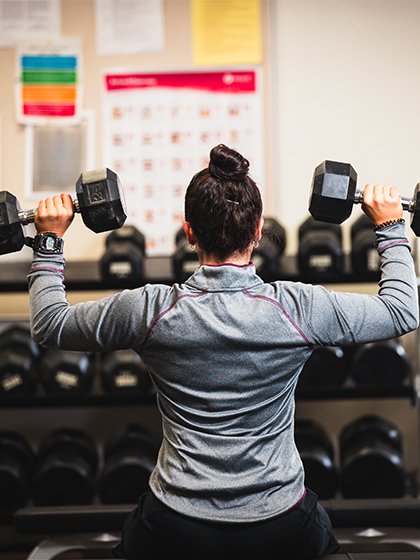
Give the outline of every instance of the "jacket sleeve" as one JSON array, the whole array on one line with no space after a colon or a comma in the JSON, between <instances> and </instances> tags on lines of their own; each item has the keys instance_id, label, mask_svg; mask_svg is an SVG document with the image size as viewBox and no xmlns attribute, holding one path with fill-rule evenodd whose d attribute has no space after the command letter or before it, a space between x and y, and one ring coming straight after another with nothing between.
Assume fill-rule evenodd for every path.
<instances>
[{"instance_id":1,"label":"jacket sleeve","mask_svg":"<svg viewBox=\"0 0 420 560\"><path fill-rule=\"evenodd\" d=\"M405 235L404 224L396 224L377 231L377 249L381 258L378 291L376 295L333 291L325 287L300 284L297 290L290 290L286 297L286 308L295 310L297 314L296 320L310 343L321 345L332 345L360 343L396 338L416 329L419 323L418 285L409 242Z\"/></svg>"},{"instance_id":2,"label":"jacket sleeve","mask_svg":"<svg viewBox=\"0 0 420 560\"><path fill-rule=\"evenodd\" d=\"M139 348L159 307L159 302L167 291L168 287L147 285L141 288L122 291L96 301L83 302L72 305L67 301L64 279L65 262L63 255L45 256L34 252L31 268L28 275L29 289L30 324L32 336L39 344L70 350L113 350L125 348Z\"/></svg>"}]
</instances>

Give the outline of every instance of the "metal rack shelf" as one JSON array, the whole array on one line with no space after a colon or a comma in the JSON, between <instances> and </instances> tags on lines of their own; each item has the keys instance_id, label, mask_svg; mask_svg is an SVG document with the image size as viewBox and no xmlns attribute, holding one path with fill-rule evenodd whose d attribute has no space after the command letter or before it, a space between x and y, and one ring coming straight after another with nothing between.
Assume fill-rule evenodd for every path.
<instances>
[{"instance_id":1,"label":"metal rack shelf","mask_svg":"<svg viewBox=\"0 0 420 560\"><path fill-rule=\"evenodd\" d=\"M93 408L131 406L155 406L156 402L156 395L127 395L91 393L93 394L75 395L12 395L5 397L0 397L0 408L61 408Z\"/></svg>"},{"instance_id":2,"label":"metal rack shelf","mask_svg":"<svg viewBox=\"0 0 420 560\"><path fill-rule=\"evenodd\" d=\"M170 255L160 257L145 257L144 266L144 277L141 283L126 282L122 279L110 282L102 280L98 261L70 261L66 263L65 276L66 287L70 290L94 290L135 288L148 283L160 283L170 285L176 281L172 271L172 261ZM263 277L263 280L271 282L277 280L300 281L311 283L336 283L340 284L351 283L377 282L379 276L374 274L363 277L357 276L351 272L349 255L346 255L344 273L334 276L302 277L297 268L296 256L287 255L279 258L278 263L278 273L269 277ZM0 259L0 292L26 292L28 285L27 277L31 262L11 262L2 264Z\"/></svg>"}]
</instances>

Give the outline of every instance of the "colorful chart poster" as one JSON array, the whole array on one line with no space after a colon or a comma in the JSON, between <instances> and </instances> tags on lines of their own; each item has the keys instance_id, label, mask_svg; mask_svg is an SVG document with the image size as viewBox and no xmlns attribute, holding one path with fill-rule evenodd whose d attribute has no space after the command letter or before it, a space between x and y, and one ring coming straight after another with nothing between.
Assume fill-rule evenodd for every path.
<instances>
[{"instance_id":1,"label":"colorful chart poster","mask_svg":"<svg viewBox=\"0 0 420 560\"><path fill-rule=\"evenodd\" d=\"M21 123L48 122L52 119L69 120L73 122L79 118L79 108L81 104L81 86L80 82L81 70L81 46L78 39L57 40L42 42L22 42L18 44L16 65L17 73L17 98L16 102L17 110L17 120Z\"/></svg>"},{"instance_id":2,"label":"colorful chart poster","mask_svg":"<svg viewBox=\"0 0 420 560\"><path fill-rule=\"evenodd\" d=\"M183 221L185 191L193 175L208 165L209 152L216 144L223 143L243 154L250 162L250 174L258 184L264 198L264 165L262 87L259 68L237 70L164 73L109 72L104 75L104 164L118 173L123 184L128 210L128 221L139 228L146 237L146 248L149 255L166 255L174 253L175 236Z\"/></svg>"}]
</instances>

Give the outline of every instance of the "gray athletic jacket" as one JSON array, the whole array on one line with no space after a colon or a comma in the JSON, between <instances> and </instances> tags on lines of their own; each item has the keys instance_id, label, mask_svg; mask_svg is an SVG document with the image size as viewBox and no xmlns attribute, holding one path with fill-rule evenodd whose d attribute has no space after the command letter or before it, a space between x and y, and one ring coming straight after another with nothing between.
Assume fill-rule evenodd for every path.
<instances>
[{"instance_id":1,"label":"gray athletic jacket","mask_svg":"<svg viewBox=\"0 0 420 560\"><path fill-rule=\"evenodd\" d=\"M381 256L381 276L378 295L334 292L320 286L284 281L265 283L257 276L253 265L200 266L184 284L150 285L118 293L100 300L69 305L66 299L63 256L47 257L35 253L29 275L30 317L33 337L41 344L72 350L109 350L132 348L140 354L150 372L157 391L157 401L162 417L163 438L156 466L150 478L151 489L157 498L178 512L203 519L228 522L250 522L277 515L293 507L304 495L304 471L293 438L294 394L299 375L315 345L341 345L396 337L415 329L419 318L417 284L412 256L402 225L393 225L378 232L378 250Z\"/></svg>"}]
</instances>

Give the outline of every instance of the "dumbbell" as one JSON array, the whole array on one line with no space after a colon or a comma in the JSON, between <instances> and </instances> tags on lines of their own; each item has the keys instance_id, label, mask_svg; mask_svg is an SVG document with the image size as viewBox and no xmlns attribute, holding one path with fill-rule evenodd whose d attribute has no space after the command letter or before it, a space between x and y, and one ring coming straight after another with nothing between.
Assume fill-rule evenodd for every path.
<instances>
[{"instance_id":1,"label":"dumbbell","mask_svg":"<svg viewBox=\"0 0 420 560\"><path fill-rule=\"evenodd\" d=\"M49 347L43 352L38 363L38 374L41 385L46 393L55 395L60 394L84 394L90 390L94 376L94 367L91 353L80 351L70 351Z\"/></svg>"},{"instance_id":2,"label":"dumbbell","mask_svg":"<svg viewBox=\"0 0 420 560\"><path fill-rule=\"evenodd\" d=\"M35 454L32 447L24 436L14 431L8 430L2 430L0 433L0 511L3 512L13 511L27 504L30 496L31 482L35 461Z\"/></svg>"},{"instance_id":3,"label":"dumbbell","mask_svg":"<svg viewBox=\"0 0 420 560\"><path fill-rule=\"evenodd\" d=\"M336 224L326 224L318 222L310 215L300 226L298 232L298 248L297 261L299 272L306 278L310 278L324 280L335 279L343 273L344 263L344 255L342 241L342 233L341 226Z\"/></svg>"},{"instance_id":4,"label":"dumbbell","mask_svg":"<svg viewBox=\"0 0 420 560\"><path fill-rule=\"evenodd\" d=\"M36 366L40 351L39 345L31 338L30 329L25 325L17 323L7 326L0 334L0 395L24 394L30 395L35 392L37 383Z\"/></svg>"},{"instance_id":5,"label":"dumbbell","mask_svg":"<svg viewBox=\"0 0 420 560\"><path fill-rule=\"evenodd\" d=\"M38 448L38 458L33 480L32 491L33 502L37 506L84 505L91 504L95 495L96 487L96 472L98 465L98 452L95 443L91 437L82 430L75 428L63 427L51 431L40 444Z\"/></svg>"},{"instance_id":6,"label":"dumbbell","mask_svg":"<svg viewBox=\"0 0 420 560\"><path fill-rule=\"evenodd\" d=\"M309 200L309 212L316 220L338 224L342 223L351 215L353 204L363 204L363 193L356 190L357 174L351 164L347 163L326 160L315 168L313 176ZM411 228L416 236L420 236L420 182L414 189L413 199L401 197L401 202L403 209L411 213Z\"/></svg>"},{"instance_id":7,"label":"dumbbell","mask_svg":"<svg viewBox=\"0 0 420 560\"><path fill-rule=\"evenodd\" d=\"M143 361L137 353L131 349L124 349L108 352L102 354L100 360L100 371L102 386L104 391L111 394L140 394L145 395L150 394L152 387L151 379Z\"/></svg>"},{"instance_id":8,"label":"dumbbell","mask_svg":"<svg viewBox=\"0 0 420 560\"><path fill-rule=\"evenodd\" d=\"M130 282L140 282L143 278L145 250L145 237L134 225L125 225L120 228L113 231L106 237L105 244L105 251L100 260L100 269L102 279L108 282L118 281L122 280Z\"/></svg>"},{"instance_id":9,"label":"dumbbell","mask_svg":"<svg viewBox=\"0 0 420 560\"><path fill-rule=\"evenodd\" d=\"M88 228L97 233L119 228L123 225L127 217L123 192L119 178L114 172L106 168L98 170L83 172L76 183L76 193L77 197L73 202L74 211L81 214L83 222ZM23 211L16 197L8 191L0 191L0 254L5 254L21 250L25 243L26 238L23 226L34 222L37 210L34 209Z\"/></svg>"},{"instance_id":10,"label":"dumbbell","mask_svg":"<svg viewBox=\"0 0 420 560\"><path fill-rule=\"evenodd\" d=\"M351 225L351 257L352 271L360 279L368 279L377 277L380 269L380 259L376 244L376 235L373 229L373 223L364 213Z\"/></svg>"},{"instance_id":11,"label":"dumbbell","mask_svg":"<svg viewBox=\"0 0 420 560\"><path fill-rule=\"evenodd\" d=\"M172 268L175 279L178 282L184 282L195 270L199 266L198 257L196 251L189 243L182 227L181 227L176 231L175 238L175 250L172 256Z\"/></svg>"},{"instance_id":12,"label":"dumbbell","mask_svg":"<svg viewBox=\"0 0 420 560\"><path fill-rule=\"evenodd\" d=\"M296 419L294 428L295 440L296 446L299 452L305 471L305 484L312 490L322 499L329 499L334 497L338 490L338 471L334 461L334 449L331 441L323 427L318 423L312 420L306 419Z\"/></svg>"},{"instance_id":13,"label":"dumbbell","mask_svg":"<svg viewBox=\"0 0 420 560\"><path fill-rule=\"evenodd\" d=\"M313 351L310 357L305 364L300 375L298 385L298 389L314 389L321 390L325 388L338 387L343 385L348 375L348 368L343 349L341 347L323 346L316 346Z\"/></svg>"},{"instance_id":14,"label":"dumbbell","mask_svg":"<svg viewBox=\"0 0 420 560\"><path fill-rule=\"evenodd\" d=\"M360 386L384 386L401 387L409 376L412 370L412 363L402 343L396 339L387 340L363 344L358 347L353 356L351 370L351 375L356 384Z\"/></svg>"},{"instance_id":15,"label":"dumbbell","mask_svg":"<svg viewBox=\"0 0 420 560\"><path fill-rule=\"evenodd\" d=\"M341 490L344 498L401 498L406 494L407 484L407 473L404 465L402 437L398 429L390 422L378 416L369 414L360 417L344 426L339 435L339 439L341 474Z\"/></svg>"},{"instance_id":16,"label":"dumbbell","mask_svg":"<svg viewBox=\"0 0 420 560\"><path fill-rule=\"evenodd\" d=\"M255 247L252 253L251 259L254 264L256 272L259 275L265 280L276 280L279 273L279 257L284 253L286 245L286 230L274 217L266 216L264 222L261 238L257 247Z\"/></svg>"},{"instance_id":17,"label":"dumbbell","mask_svg":"<svg viewBox=\"0 0 420 560\"><path fill-rule=\"evenodd\" d=\"M129 424L122 433L106 442L104 449L104 466L99 478L98 487L99 500L104 504L118 504L137 503L139 496L148 488L148 481L157 459L157 454L161 439L143 426L138 424Z\"/></svg>"}]
</instances>

